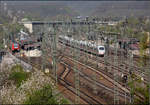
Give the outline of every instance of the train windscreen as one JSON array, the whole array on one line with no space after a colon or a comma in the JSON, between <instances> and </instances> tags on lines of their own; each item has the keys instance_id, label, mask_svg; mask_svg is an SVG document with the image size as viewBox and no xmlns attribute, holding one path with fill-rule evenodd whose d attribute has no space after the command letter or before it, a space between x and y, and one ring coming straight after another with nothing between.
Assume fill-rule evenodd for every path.
<instances>
[{"instance_id":1,"label":"train windscreen","mask_svg":"<svg viewBox=\"0 0 150 105\"><path fill-rule=\"evenodd\" d=\"M18 48L18 44L14 44L14 48Z\"/></svg>"},{"instance_id":2,"label":"train windscreen","mask_svg":"<svg viewBox=\"0 0 150 105\"><path fill-rule=\"evenodd\" d=\"M104 47L100 47L99 50L104 50Z\"/></svg>"}]
</instances>

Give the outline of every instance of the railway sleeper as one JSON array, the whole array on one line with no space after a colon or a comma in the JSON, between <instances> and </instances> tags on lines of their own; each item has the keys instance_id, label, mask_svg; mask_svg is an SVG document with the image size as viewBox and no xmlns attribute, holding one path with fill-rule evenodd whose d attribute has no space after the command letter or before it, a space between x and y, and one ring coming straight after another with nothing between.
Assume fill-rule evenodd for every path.
<instances>
[{"instance_id":1,"label":"railway sleeper","mask_svg":"<svg viewBox=\"0 0 150 105\"><path fill-rule=\"evenodd\" d=\"M80 82L80 87L85 88L86 86L86 84L82 82Z\"/></svg>"},{"instance_id":2,"label":"railway sleeper","mask_svg":"<svg viewBox=\"0 0 150 105\"><path fill-rule=\"evenodd\" d=\"M110 100L109 101L113 100L113 96L110 96L109 94L104 91L98 91L98 94L97 95L102 98L106 100L106 101Z\"/></svg>"},{"instance_id":3,"label":"railway sleeper","mask_svg":"<svg viewBox=\"0 0 150 105\"><path fill-rule=\"evenodd\" d=\"M100 104L98 101L93 98L89 96L85 93L81 91L80 92L80 97L83 99L83 97L85 97L87 98L84 98L84 101L86 99L87 102L91 104ZM71 84L69 83L68 82L66 86L65 84L65 86L69 87L67 88L73 88L71 90L73 90L71 91L75 93L75 89L74 89ZM64 83L65 82L66 83L66 81L64 81L62 81L62 85L64 85ZM67 86L68 85L69 84L71 85Z\"/></svg>"},{"instance_id":4,"label":"railway sleeper","mask_svg":"<svg viewBox=\"0 0 150 105\"><path fill-rule=\"evenodd\" d=\"M97 89L93 89L93 94L98 95L98 90Z\"/></svg>"},{"instance_id":5,"label":"railway sleeper","mask_svg":"<svg viewBox=\"0 0 150 105\"><path fill-rule=\"evenodd\" d=\"M84 83L84 85L87 89L88 87L88 90L91 90L92 94L93 94L99 97L103 98L102 95L102 94L105 95L106 93L105 92L101 93L103 91L102 87L100 91L99 87L98 89L96 89L89 87L90 86ZM111 96L111 98L112 98L112 97Z\"/></svg>"},{"instance_id":6,"label":"railway sleeper","mask_svg":"<svg viewBox=\"0 0 150 105\"><path fill-rule=\"evenodd\" d=\"M62 71L59 75L60 78L64 73L66 68L63 64L64 68L63 73Z\"/></svg>"},{"instance_id":7,"label":"railway sleeper","mask_svg":"<svg viewBox=\"0 0 150 105\"><path fill-rule=\"evenodd\" d=\"M85 85L87 89L87 90L91 91L93 94L98 95L99 91L99 89L94 89L94 87L92 87L87 84ZM101 90L101 92L102 92L102 91Z\"/></svg>"}]
</instances>

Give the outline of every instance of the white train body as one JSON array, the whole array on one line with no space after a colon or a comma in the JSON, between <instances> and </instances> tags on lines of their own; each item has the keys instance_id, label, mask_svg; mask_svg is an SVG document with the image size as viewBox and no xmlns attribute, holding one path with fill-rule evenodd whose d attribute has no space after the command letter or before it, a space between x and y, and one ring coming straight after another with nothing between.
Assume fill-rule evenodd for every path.
<instances>
[{"instance_id":1,"label":"white train body","mask_svg":"<svg viewBox=\"0 0 150 105\"><path fill-rule=\"evenodd\" d=\"M99 55L104 55L105 53L105 47L103 46L98 46L98 49L99 53L98 51Z\"/></svg>"},{"instance_id":2,"label":"white train body","mask_svg":"<svg viewBox=\"0 0 150 105\"><path fill-rule=\"evenodd\" d=\"M104 56L105 52L105 47L101 45L93 44L91 42L80 40L81 41L77 40L76 40L72 38L66 36L60 35L59 38L59 42L64 44L78 49L92 54L100 56Z\"/></svg>"}]
</instances>

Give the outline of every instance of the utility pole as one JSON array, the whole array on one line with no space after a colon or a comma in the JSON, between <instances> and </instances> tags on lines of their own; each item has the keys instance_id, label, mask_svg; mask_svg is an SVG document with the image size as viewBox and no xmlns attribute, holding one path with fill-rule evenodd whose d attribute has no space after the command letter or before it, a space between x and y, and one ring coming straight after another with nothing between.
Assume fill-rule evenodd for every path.
<instances>
[{"instance_id":1,"label":"utility pole","mask_svg":"<svg viewBox=\"0 0 150 105\"><path fill-rule=\"evenodd\" d=\"M76 95L75 102L76 104L80 104L80 95L79 86L80 82L79 77L79 71L75 65L75 64L74 62L74 67L75 79L75 83ZM80 57L79 54L80 54L77 49L74 48L74 59L78 61L79 57ZM74 39L77 40L81 39L80 38L80 27L81 28L79 23L78 22L79 34L78 33L79 36L75 35ZM78 47L77 43L73 46ZM78 38L80 39L77 39Z\"/></svg>"},{"instance_id":2,"label":"utility pole","mask_svg":"<svg viewBox=\"0 0 150 105\"><path fill-rule=\"evenodd\" d=\"M119 98L118 87L115 83L115 81L118 82L118 70L114 70L114 105L118 104L119 105ZM117 60L118 62L117 51L117 36L115 34L115 52L114 61L114 65L118 65Z\"/></svg>"},{"instance_id":3,"label":"utility pole","mask_svg":"<svg viewBox=\"0 0 150 105\"><path fill-rule=\"evenodd\" d=\"M123 22L123 26L121 28L120 38L120 42L117 43L121 43L119 45L119 47L121 51L121 56L120 60L122 61L119 61L123 64L124 63L126 63L125 54L124 56L125 52L124 54L125 50L124 48L123 50L123 40L121 40L125 37L123 37L125 34L125 25ZM122 76L121 77L123 78L121 78L124 83L125 84L125 88L126 88L127 82L126 80L123 80L124 79L124 75L122 71ZM124 96L125 100L125 104L127 104L126 95L127 95L125 91L124 95L125 93L125 98ZM126 66L124 65L123 69L126 69Z\"/></svg>"},{"instance_id":4,"label":"utility pole","mask_svg":"<svg viewBox=\"0 0 150 105\"><path fill-rule=\"evenodd\" d=\"M97 94L97 87L96 83L97 79L97 76L95 72L93 72L93 74L94 86L93 84L94 93ZM94 28L92 26L94 33L94 34L93 38L95 42L95 43L92 43L97 46L97 41L98 41L97 36L95 33L95 29L94 31L95 27L95 24L93 24ZM98 64L97 66L98 60L97 62L98 57L97 56L99 55L96 55L96 59L95 62L97 71L98 69ZM93 46L93 50L94 52L94 48ZM95 41L95 40L96 40L96 41Z\"/></svg>"},{"instance_id":5,"label":"utility pole","mask_svg":"<svg viewBox=\"0 0 150 105\"><path fill-rule=\"evenodd\" d=\"M106 56L107 52L106 51L106 54L104 54L104 71L107 72L107 68L106 63L107 63L106 58L107 60L107 54ZM106 49L106 46L107 36L104 36L104 45ZM106 33L106 28L105 31Z\"/></svg>"},{"instance_id":6,"label":"utility pole","mask_svg":"<svg viewBox=\"0 0 150 105\"><path fill-rule=\"evenodd\" d=\"M46 61L45 63L46 59L46 55L45 52L46 54L45 48L46 50L46 36L48 38L47 25L45 23L43 29L44 35L41 37L43 37L42 40L42 44L41 48L42 52L42 64L41 69L44 70L45 70L45 65Z\"/></svg>"},{"instance_id":7,"label":"utility pole","mask_svg":"<svg viewBox=\"0 0 150 105\"><path fill-rule=\"evenodd\" d=\"M53 63L53 70L55 77L55 82L57 86L57 46L56 42L57 44L56 39L56 24L54 23L52 27L53 27L53 31L52 36L53 40L52 47L53 52L52 50L52 58L53 60L52 59Z\"/></svg>"},{"instance_id":8,"label":"utility pole","mask_svg":"<svg viewBox=\"0 0 150 105\"><path fill-rule=\"evenodd\" d=\"M89 23L89 18L88 17L86 18L86 23L88 27L87 34L89 35L87 37L89 37L90 36L90 23ZM87 53L85 58L85 64L88 63L89 57ZM86 48L85 48L88 51L88 46L86 45ZM87 42L87 39L85 40ZM86 43L87 44L87 43Z\"/></svg>"},{"instance_id":9,"label":"utility pole","mask_svg":"<svg viewBox=\"0 0 150 105\"><path fill-rule=\"evenodd\" d=\"M131 83L130 96L130 101L131 105L134 101L133 98L134 100L134 86L133 88L134 83L133 76L132 78L133 72L132 68L133 64L133 55L130 51L129 53L130 59L130 66L129 70L130 76L130 81L132 84Z\"/></svg>"}]
</instances>

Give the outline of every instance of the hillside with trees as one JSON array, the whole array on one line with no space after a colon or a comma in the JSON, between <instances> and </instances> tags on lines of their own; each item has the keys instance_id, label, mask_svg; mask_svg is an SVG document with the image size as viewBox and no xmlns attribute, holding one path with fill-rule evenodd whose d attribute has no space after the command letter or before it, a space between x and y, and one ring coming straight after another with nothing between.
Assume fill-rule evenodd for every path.
<instances>
[{"instance_id":1,"label":"hillside with trees","mask_svg":"<svg viewBox=\"0 0 150 105\"><path fill-rule=\"evenodd\" d=\"M65 4L67 3L61 2L31 2L19 1L21 2L15 1L17 2L7 2L7 5L5 7L7 7L7 10L11 10L14 15L19 16L18 18L28 18L34 20L41 20L50 19L48 20L59 18L59 16L61 20L63 18L76 16L79 14L72 9ZM4 8L4 4L3 7Z\"/></svg>"},{"instance_id":2,"label":"hillside with trees","mask_svg":"<svg viewBox=\"0 0 150 105\"><path fill-rule=\"evenodd\" d=\"M133 16L137 17L150 16L149 12L150 10L150 2L148 1L139 1L141 2L137 1L80 1L78 2L72 1L71 0L69 4L68 2L68 6L79 12L82 16L92 16L105 17L110 16L125 17L123 16L128 17Z\"/></svg>"}]
</instances>

